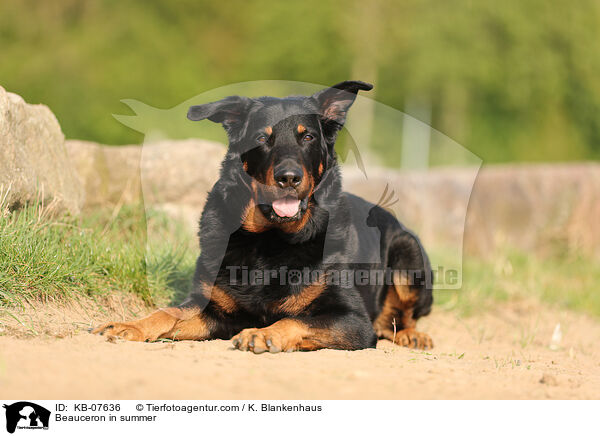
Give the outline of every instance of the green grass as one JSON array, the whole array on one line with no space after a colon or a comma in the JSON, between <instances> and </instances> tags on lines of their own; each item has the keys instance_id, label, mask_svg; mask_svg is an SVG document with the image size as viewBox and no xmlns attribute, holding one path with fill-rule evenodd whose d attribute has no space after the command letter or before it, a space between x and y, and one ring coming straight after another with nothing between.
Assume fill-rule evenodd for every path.
<instances>
[{"instance_id":1,"label":"green grass","mask_svg":"<svg viewBox=\"0 0 600 436\"><path fill-rule=\"evenodd\" d=\"M198 252L196 238L190 238L182 226L162 213L149 211L147 215L141 205L130 205L117 210L109 210L85 213L79 218L52 216L36 204L12 213L0 210L0 306L23 305L32 300L42 301L104 296L118 291L137 295L150 304L162 305L180 302L189 291ZM565 252L537 255L506 249L489 259L466 257L463 263L463 288L457 291L436 290L436 306L456 310L466 316L493 307L496 302L535 298L547 303L600 317L600 292L596 289L600 279L600 261Z\"/></svg>"},{"instance_id":2,"label":"green grass","mask_svg":"<svg viewBox=\"0 0 600 436\"><path fill-rule=\"evenodd\" d=\"M22 305L33 299L45 301L86 297L100 297L116 291L136 294L149 304L163 304L175 301L189 290L195 255L186 243L181 243L181 230L166 226L167 220L159 214L151 214L147 217L163 226L163 232L159 234L150 227L152 236L157 236L152 255L146 256L147 229L144 211L141 206L128 206L116 211L101 211L75 218L65 216L53 217L36 204L12 213L5 211L0 220L0 306Z\"/></svg>"},{"instance_id":3,"label":"green grass","mask_svg":"<svg viewBox=\"0 0 600 436\"><path fill-rule=\"evenodd\" d=\"M498 253L491 259L484 259L466 256L463 263L463 288L457 291L438 290L435 296L439 306L457 309L467 316L479 310L489 308L498 301L506 302L533 298L550 304L600 317L600 293L597 288L600 281L600 260L565 251L542 254L526 253L512 249L505 249Z\"/></svg>"}]
</instances>

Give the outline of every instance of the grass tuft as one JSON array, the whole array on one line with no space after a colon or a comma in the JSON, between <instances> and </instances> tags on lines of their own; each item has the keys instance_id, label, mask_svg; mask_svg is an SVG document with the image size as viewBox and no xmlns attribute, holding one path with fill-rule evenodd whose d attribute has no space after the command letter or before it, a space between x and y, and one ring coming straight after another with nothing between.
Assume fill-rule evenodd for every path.
<instances>
[{"instance_id":1,"label":"grass tuft","mask_svg":"<svg viewBox=\"0 0 600 436\"><path fill-rule=\"evenodd\" d=\"M101 296L117 291L135 294L149 304L167 304L187 293L191 284L195 256L181 231L167 231L166 225L161 240L154 243L156 250L146 259L147 230L144 210L141 205L125 206L115 212L107 210L89 213L77 218L66 216L53 216L40 204L33 204L13 212L4 212L0 218L0 306L25 306L29 300L47 301ZM151 218L169 222L157 213Z\"/></svg>"}]
</instances>

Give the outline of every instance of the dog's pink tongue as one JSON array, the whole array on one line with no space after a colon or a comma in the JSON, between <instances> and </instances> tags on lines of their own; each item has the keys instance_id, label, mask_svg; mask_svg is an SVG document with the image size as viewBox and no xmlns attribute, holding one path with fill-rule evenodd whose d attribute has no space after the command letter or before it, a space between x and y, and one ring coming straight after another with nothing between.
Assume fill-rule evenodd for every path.
<instances>
[{"instance_id":1,"label":"dog's pink tongue","mask_svg":"<svg viewBox=\"0 0 600 436\"><path fill-rule=\"evenodd\" d=\"M272 206L274 211L278 216L283 217L292 217L297 214L298 210L299 210L300 200L292 197L284 197L284 198L273 201Z\"/></svg>"}]
</instances>

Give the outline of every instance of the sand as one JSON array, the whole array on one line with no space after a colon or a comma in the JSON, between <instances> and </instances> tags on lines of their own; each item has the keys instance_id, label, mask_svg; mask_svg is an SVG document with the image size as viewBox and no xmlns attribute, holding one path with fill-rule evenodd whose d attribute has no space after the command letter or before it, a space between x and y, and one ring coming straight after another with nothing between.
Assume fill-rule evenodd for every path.
<instances>
[{"instance_id":1,"label":"sand","mask_svg":"<svg viewBox=\"0 0 600 436\"><path fill-rule=\"evenodd\" d=\"M431 334L436 346L431 352L415 351L396 346L388 341L380 341L375 349L350 352L333 350L257 355L232 349L229 341L137 343L121 341L109 342L106 338L87 333L87 327L109 319L128 317L131 312L146 312L148 308L114 307L105 312L50 306L19 316L25 325L36 330L36 335L27 334L23 326L2 317L0 337L0 397L6 399L355 399L600 399L600 322L579 314L552 309L534 302L522 302L498 307L484 314L463 318L453 311L436 310L428 317L419 322L421 329ZM557 350L550 350L551 338L557 323L561 323L562 339Z\"/></svg>"}]
</instances>

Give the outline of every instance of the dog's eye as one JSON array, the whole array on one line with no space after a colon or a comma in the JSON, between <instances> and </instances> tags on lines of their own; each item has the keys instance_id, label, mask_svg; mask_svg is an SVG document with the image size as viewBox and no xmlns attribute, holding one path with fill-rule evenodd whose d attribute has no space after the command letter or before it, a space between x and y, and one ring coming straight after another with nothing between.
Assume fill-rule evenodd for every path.
<instances>
[{"instance_id":1,"label":"dog's eye","mask_svg":"<svg viewBox=\"0 0 600 436\"><path fill-rule=\"evenodd\" d=\"M263 135L261 135L256 138L256 142L258 142L260 144L264 144L266 143L268 139L267 136Z\"/></svg>"},{"instance_id":2,"label":"dog's eye","mask_svg":"<svg viewBox=\"0 0 600 436\"><path fill-rule=\"evenodd\" d=\"M314 138L315 137L309 134L305 134L307 135L304 135L302 139L304 142L308 142L313 140Z\"/></svg>"}]
</instances>

